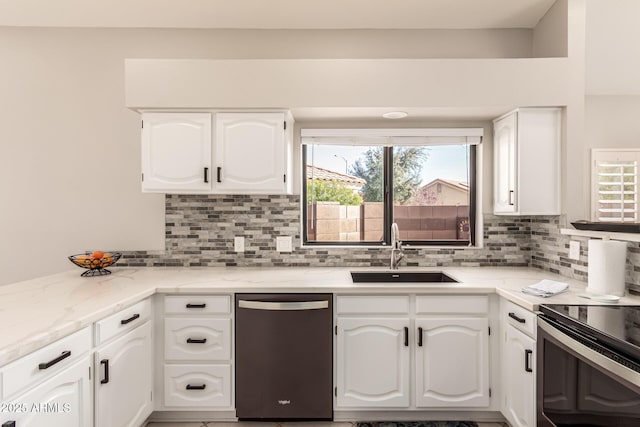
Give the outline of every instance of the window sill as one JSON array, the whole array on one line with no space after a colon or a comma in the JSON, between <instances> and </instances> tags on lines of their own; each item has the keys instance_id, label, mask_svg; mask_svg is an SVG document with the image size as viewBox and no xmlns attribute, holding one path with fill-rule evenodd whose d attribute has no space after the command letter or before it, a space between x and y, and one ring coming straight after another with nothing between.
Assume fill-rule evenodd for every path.
<instances>
[{"instance_id":1,"label":"window sill","mask_svg":"<svg viewBox=\"0 0 640 427\"><path fill-rule=\"evenodd\" d=\"M306 245L302 244L299 248L304 250L311 249L319 249L323 250L330 249L372 249L391 250L391 246L369 245ZM468 246L469 245L461 246L444 245L442 246L432 245L434 246L426 245L422 246L414 245L403 245L403 249L434 249L438 250L445 249L464 250L477 249L481 249L484 247L480 245Z\"/></svg>"},{"instance_id":2,"label":"window sill","mask_svg":"<svg viewBox=\"0 0 640 427\"><path fill-rule=\"evenodd\" d=\"M561 234L566 235L586 237L597 238L607 240L615 240L633 242L640 242L640 233L626 233L603 231L575 230L577 229L562 228L560 230Z\"/></svg>"}]
</instances>

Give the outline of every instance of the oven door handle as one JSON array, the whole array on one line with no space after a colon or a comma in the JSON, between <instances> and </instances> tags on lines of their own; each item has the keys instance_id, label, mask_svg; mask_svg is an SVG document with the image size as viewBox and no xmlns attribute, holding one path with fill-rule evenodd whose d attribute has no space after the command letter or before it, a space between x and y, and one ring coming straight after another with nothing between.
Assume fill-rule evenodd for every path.
<instances>
[{"instance_id":1,"label":"oven door handle","mask_svg":"<svg viewBox=\"0 0 640 427\"><path fill-rule=\"evenodd\" d=\"M241 308L259 310L287 311L296 310L309 310L326 309L330 306L328 301L313 301L291 302L276 302L258 301L238 300L238 307Z\"/></svg>"},{"instance_id":2,"label":"oven door handle","mask_svg":"<svg viewBox=\"0 0 640 427\"><path fill-rule=\"evenodd\" d=\"M552 338L561 344L578 354L580 358L590 362L614 376L635 385L640 388L640 373L639 373L616 362L584 345L565 334L554 327L542 318L538 317L538 327L540 328Z\"/></svg>"}]
</instances>

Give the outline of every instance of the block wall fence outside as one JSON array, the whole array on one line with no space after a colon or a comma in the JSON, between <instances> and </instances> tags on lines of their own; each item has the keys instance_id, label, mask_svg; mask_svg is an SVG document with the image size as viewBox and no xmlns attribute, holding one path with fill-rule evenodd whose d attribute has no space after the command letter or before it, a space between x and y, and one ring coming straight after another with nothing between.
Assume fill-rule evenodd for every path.
<instances>
[{"instance_id":1,"label":"block wall fence outside","mask_svg":"<svg viewBox=\"0 0 640 427\"><path fill-rule=\"evenodd\" d=\"M195 267L245 266L338 267L386 267L389 262L389 248L320 248L300 247L300 195L261 196L213 195L166 195L166 242L164 251L123 251L123 256L115 267L145 267L150 266ZM520 267L531 266L583 281L587 280L587 238L560 235L560 217L504 217L484 214L484 247L479 249L433 248L406 248L402 267L487 266ZM629 288L640 292L640 243L630 243L628 248L626 281ZM289 253L277 252L275 246L276 236L292 236L294 249ZM581 241L580 260L568 259L569 243L572 239ZM245 236L245 253L236 253L232 250L235 236Z\"/></svg>"}]
</instances>

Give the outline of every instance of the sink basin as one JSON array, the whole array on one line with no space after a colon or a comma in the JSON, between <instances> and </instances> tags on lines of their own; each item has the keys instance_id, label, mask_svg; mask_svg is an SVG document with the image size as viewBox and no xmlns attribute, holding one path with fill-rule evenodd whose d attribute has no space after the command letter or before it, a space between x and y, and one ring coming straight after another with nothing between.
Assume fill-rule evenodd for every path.
<instances>
[{"instance_id":1,"label":"sink basin","mask_svg":"<svg viewBox=\"0 0 640 427\"><path fill-rule=\"evenodd\" d=\"M417 283L459 283L459 282L446 274L442 272L433 271L427 272L390 271L376 271L358 272L352 271L351 274L353 283L371 282L400 283Z\"/></svg>"}]
</instances>

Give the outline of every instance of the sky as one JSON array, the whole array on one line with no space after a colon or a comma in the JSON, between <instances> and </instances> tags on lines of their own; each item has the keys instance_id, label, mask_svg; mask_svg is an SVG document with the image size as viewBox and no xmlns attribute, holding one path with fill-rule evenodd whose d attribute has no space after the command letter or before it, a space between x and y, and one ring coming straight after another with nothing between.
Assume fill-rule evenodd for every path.
<instances>
[{"instance_id":1,"label":"sky","mask_svg":"<svg viewBox=\"0 0 640 427\"><path fill-rule=\"evenodd\" d=\"M428 158L424 164L421 175L422 180L421 186L437 178L463 182L468 182L467 171L467 161L466 156L467 146L459 145L428 146ZM308 147L307 163L330 170L342 173L350 169L353 164L370 147L360 146L317 145ZM311 158L313 146L313 162Z\"/></svg>"}]
</instances>

